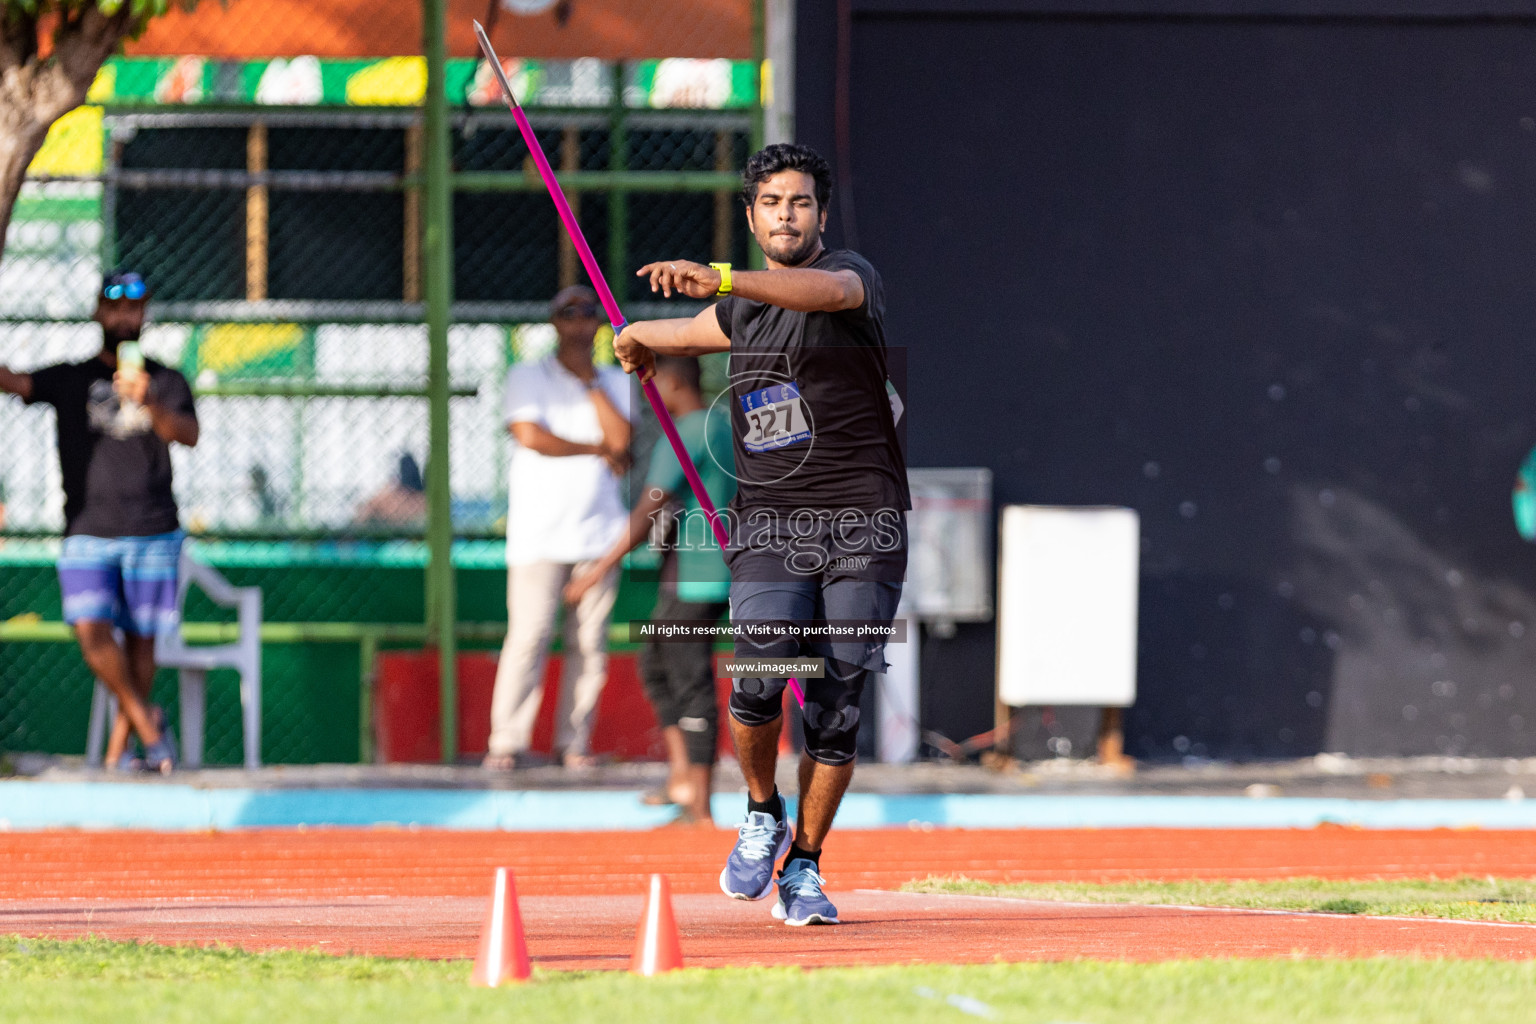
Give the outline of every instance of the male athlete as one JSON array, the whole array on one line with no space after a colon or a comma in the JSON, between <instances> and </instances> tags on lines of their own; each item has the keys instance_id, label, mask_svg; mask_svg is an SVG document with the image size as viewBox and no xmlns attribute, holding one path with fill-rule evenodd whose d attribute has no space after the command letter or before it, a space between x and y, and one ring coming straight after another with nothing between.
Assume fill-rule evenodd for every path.
<instances>
[{"instance_id":1,"label":"male athlete","mask_svg":"<svg viewBox=\"0 0 1536 1024\"><path fill-rule=\"evenodd\" d=\"M897 606L906 564L905 510L911 506L887 368L881 280L867 260L848 250L828 251L821 242L832 183L827 161L805 146L768 146L747 161L744 195L748 225L768 260L766 271L734 271L726 264L702 265L682 260L648 264L637 273L665 294L723 298L694 318L632 323L616 341L615 350L625 369L649 379L657 356L730 352L730 406L739 486L730 510L730 605L738 658L783 658L808 655L824 658L824 677L803 679L806 751L799 768L799 811L792 833L774 779L786 678L734 678L729 723L749 794L747 816L720 879L723 891L737 899L762 900L773 887L775 862L784 855L774 915L792 925L838 923L837 910L823 893L819 855L853 771L860 695L871 673L884 669L884 641L869 633L806 638L805 628L839 622L889 627ZM747 623L770 627L765 634L741 635Z\"/></svg>"}]
</instances>

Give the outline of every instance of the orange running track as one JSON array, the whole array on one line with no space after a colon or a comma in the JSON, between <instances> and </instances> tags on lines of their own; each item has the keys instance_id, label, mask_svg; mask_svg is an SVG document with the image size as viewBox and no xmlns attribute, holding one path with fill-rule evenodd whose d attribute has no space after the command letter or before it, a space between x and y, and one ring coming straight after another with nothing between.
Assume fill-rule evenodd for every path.
<instances>
[{"instance_id":1,"label":"orange running track","mask_svg":"<svg viewBox=\"0 0 1536 1024\"><path fill-rule=\"evenodd\" d=\"M553 969L627 966L646 877L658 871L671 879L686 958L695 965L892 963L1097 958L1144 960L1213 956L1343 955L1536 956L1536 927L1164 907L1114 907L895 894L886 890L928 875L963 875L995 881L1210 878L1536 876L1536 836L1506 831L1366 831L1332 827L1311 830L869 831L835 833L823 857L830 890L847 923L837 928L790 929L769 919L769 904L727 900L715 884L732 832L663 829L647 833L485 833L396 830L272 830L211 834L49 832L0 834L0 933L65 937L92 934L173 943L225 943L248 948L312 948L399 956L472 957L494 866L507 865L516 871L534 962Z\"/></svg>"}]
</instances>

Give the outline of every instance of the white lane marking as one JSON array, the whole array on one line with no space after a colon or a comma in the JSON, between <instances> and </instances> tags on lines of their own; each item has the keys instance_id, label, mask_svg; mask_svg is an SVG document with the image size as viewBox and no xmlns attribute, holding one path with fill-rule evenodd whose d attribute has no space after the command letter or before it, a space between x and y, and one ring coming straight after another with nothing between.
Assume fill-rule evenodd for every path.
<instances>
[{"instance_id":1,"label":"white lane marking","mask_svg":"<svg viewBox=\"0 0 1536 1024\"><path fill-rule=\"evenodd\" d=\"M941 999L949 1005L964 1013L974 1016L990 1019L997 1017L996 1011L986 1003L968 996L957 994L953 994L945 996L930 988L924 987L917 987L912 991L921 997L929 999Z\"/></svg>"}]
</instances>

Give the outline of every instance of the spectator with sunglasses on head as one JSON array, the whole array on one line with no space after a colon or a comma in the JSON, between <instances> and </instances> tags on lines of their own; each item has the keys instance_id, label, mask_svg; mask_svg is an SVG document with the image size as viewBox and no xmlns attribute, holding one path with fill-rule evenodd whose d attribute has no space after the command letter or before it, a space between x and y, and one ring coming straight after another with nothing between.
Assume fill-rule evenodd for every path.
<instances>
[{"instance_id":1,"label":"spectator with sunglasses on head","mask_svg":"<svg viewBox=\"0 0 1536 1024\"><path fill-rule=\"evenodd\" d=\"M64 493L65 532L58 566L65 620L73 627L87 665L117 699L119 710L107 748L107 765L170 772L176 761L162 711L149 703L154 674L154 636L177 626L177 567L183 537L172 491L171 442L194 447L200 435L191 390L182 374L142 355L138 343L149 293L141 274L123 271L106 276L93 318L104 335L101 352L83 362L57 364L21 374L0 366L0 390L16 394L28 404L45 403L54 406ZM142 757L130 746L132 732L142 745Z\"/></svg>"},{"instance_id":2,"label":"spectator with sunglasses on head","mask_svg":"<svg viewBox=\"0 0 1536 1024\"><path fill-rule=\"evenodd\" d=\"M622 370L594 365L594 338L604 319L594 291L581 285L562 289L551 303L551 321L558 335L557 351L546 359L515 365L506 377L504 417L514 441L510 463L507 541L509 624L493 691L489 752L482 764L493 771L513 768L528 751L541 702L545 662L564 587L610 549L626 529L627 514L620 492L620 477L628 467L631 435L629 382ZM565 613L563 661L554 746L568 767L591 766L590 735L598 699L606 682L608 625L618 586L618 570L609 568Z\"/></svg>"}]
</instances>

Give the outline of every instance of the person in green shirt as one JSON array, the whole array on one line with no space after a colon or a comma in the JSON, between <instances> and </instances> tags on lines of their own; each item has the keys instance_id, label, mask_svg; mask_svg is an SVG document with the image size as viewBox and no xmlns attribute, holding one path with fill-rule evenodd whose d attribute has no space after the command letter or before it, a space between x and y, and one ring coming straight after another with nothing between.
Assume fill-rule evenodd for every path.
<instances>
[{"instance_id":1,"label":"person in green shirt","mask_svg":"<svg viewBox=\"0 0 1536 1024\"><path fill-rule=\"evenodd\" d=\"M642 495L630 515L628 529L611 550L569 581L563 597L572 604L616 566L630 550L650 538L663 544L661 582L651 621L716 622L726 612L731 580L706 514L699 504L670 445L663 440L654 445ZM646 799L654 803L677 803L683 823L712 824L710 805L713 767L718 743L719 718L713 666L713 640L652 640L643 647L639 658L642 681L663 732L669 759L669 777L664 791ZM699 360L692 357L665 357L657 359L655 385L716 509L724 509L736 492L730 413L710 410L701 396ZM681 510L673 517L661 516L669 507ZM670 526L657 529L670 518Z\"/></svg>"}]
</instances>

